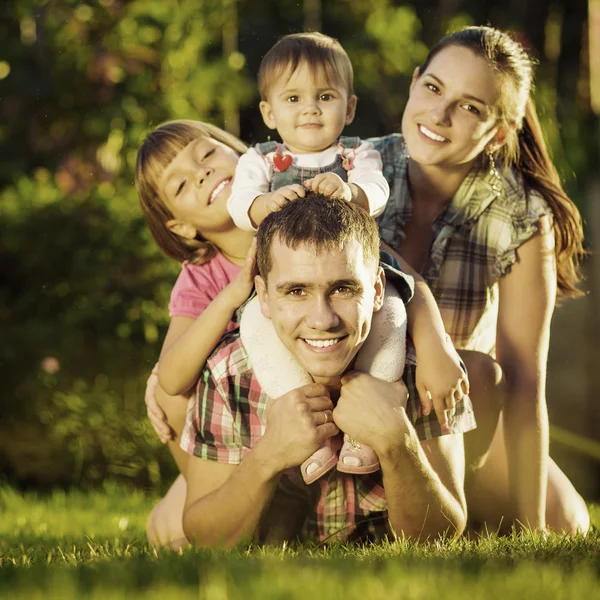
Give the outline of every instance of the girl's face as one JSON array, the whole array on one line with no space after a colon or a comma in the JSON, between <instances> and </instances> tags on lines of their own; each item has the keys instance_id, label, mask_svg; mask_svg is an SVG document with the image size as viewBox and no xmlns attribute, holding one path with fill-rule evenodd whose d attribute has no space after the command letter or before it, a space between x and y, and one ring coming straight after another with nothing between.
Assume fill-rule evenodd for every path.
<instances>
[{"instance_id":1,"label":"girl's face","mask_svg":"<svg viewBox=\"0 0 600 600\"><path fill-rule=\"evenodd\" d=\"M409 97L402 120L402 130L411 159L422 165L451 166L470 164L485 148L501 145L505 138L505 131L500 127L497 108L500 95L498 78L486 60L466 48L454 45L441 50L431 61L426 70L420 76L416 70L411 85Z\"/></svg>"},{"instance_id":2,"label":"girl's face","mask_svg":"<svg viewBox=\"0 0 600 600\"><path fill-rule=\"evenodd\" d=\"M267 100L260 103L260 109L265 123L269 128L277 130L287 149L294 154L307 154L320 152L330 147L341 134L345 126L353 121L356 105L356 95L349 96L344 84L340 82L328 82L322 70L318 68L314 74L307 64L301 63L294 72L278 79L270 88Z\"/></svg>"},{"instance_id":3,"label":"girl's face","mask_svg":"<svg viewBox=\"0 0 600 600\"><path fill-rule=\"evenodd\" d=\"M238 159L237 153L227 146L209 137L199 137L178 153L165 170L160 179L159 185L161 195L175 218L167 223L167 227L182 237L194 238L198 232L207 239L211 239L211 234L223 232L233 228L233 222L227 210L227 200L230 194L232 182Z\"/></svg>"}]
</instances>

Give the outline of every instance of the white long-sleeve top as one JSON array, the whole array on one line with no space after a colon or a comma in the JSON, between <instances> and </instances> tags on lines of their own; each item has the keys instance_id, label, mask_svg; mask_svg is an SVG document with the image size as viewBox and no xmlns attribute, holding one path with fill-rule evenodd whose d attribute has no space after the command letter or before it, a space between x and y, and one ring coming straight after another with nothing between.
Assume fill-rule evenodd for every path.
<instances>
[{"instance_id":1,"label":"white long-sleeve top","mask_svg":"<svg viewBox=\"0 0 600 600\"><path fill-rule=\"evenodd\" d=\"M382 172L382 162L380 154L370 142L361 141L356 148L341 148L336 144L319 153L307 154L293 154L287 151L284 144L280 144L279 148L283 153L291 155L293 160L292 164L298 167L314 168L330 166L335 160L337 154L341 152L343 157L352 155L353 168L348 171L348 183L353 183L362 189L368 200L370 214L375 217L381 214L389 198L389 186ZM238 161L231 193L226 206L236 226L243 230L252 231L256 229L252 224L249 215L249 209L256 197L269 192L272 172L272 159L275 152L263 154L255 148L250 148Z\"/></svg>"}]
</instances>

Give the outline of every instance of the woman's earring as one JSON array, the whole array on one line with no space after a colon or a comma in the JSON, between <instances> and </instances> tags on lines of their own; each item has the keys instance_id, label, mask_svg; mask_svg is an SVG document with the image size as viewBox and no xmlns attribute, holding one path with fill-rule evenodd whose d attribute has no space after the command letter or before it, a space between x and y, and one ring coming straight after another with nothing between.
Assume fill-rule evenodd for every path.
<instances>
[{"instance_id":1,"label":"woman's earring","mask_svg":"<svg viewBox=\"0 0 600 600\"><path fill-rule=\"evenodd\" d=\"M491 186L494 191L499 191L499 187L500 175L497 169L496 162L493 153L489 148L485 150L488 159L489 165L489 174L493 179L492 186Z\"/></svg>"}]
</instances>

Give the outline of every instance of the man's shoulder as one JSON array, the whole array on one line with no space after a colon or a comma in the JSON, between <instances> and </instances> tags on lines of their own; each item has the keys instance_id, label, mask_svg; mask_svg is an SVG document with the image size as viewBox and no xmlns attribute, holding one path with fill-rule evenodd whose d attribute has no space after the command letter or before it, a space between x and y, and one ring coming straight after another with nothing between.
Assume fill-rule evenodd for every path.
<instances>
[{"instance_id":1,"label":"man's shoulder","mask_svg":"<svg viewBox=\"0 0 600 600\"><path fill-rule=\"evenodd\" d=\"M211 373L213 380L219 380L225 377L252 376L252 372L250 360L247 352L241 340L239 328L223 335L219 343L215 348L206 363L206 369Z\"/></svg>"}]
</instances>

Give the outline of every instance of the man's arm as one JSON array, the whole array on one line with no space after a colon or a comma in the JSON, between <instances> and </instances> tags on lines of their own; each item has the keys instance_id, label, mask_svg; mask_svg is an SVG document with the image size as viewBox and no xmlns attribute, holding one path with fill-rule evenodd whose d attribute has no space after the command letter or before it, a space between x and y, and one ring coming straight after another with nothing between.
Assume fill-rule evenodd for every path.
<instances>
[{"instance_id":1,"label":"man's arm","mask_svg":"<svg viewBox=\"0 0 600 600\"><path fill-rule=\"evenodd\" d=\"M387 498L390 523L396 533L423 540L434 538L447 532L451 535L457 535L462 533L466 524L467 513L464 492L464 454L462 434L447 435L421 442L404 411L405 433L402 441L385 452L379 449L378 453L383 473L383 483Z\"/></svg>"},{"instance_id":2,"label":"man's arm","mask_svg":"<svg viewBox=\"0 0 600 600\"><path fill-rule=\"evenodd\" d=\"M432 440L420 442L414 428L408 419L405 409L407 394L403 382L388 383L363 373L353 372L343 377L340 399L334 412L335 421L339 428L358 441L370 445L379 457L383 473L383 481L387 499L390 521L395 533L422 540L429 539L446 533L461 534L466 524L466 503L464 495L464 459L462 435L450 435Z\"/></svg>"},{"instance_id":3,"label":"man's arm","mask_svg":"<svg viewBox=\"0 0 600 600\"><path fill-rule=\"evenodd\" d=\"M323 423L323 411L329 411L334 407L323 385L312 383L292 391L277 399L269 401L267 424L264 435L238 466L195 458L190 459L187 472L188 490L183 520L184 531L189 540L208 547L231 547L252 537L263 515L269 506L282 472L289 467L298 466L320 446L324 440L338 433L338 429L333 422Z\"/></svg>"}]
</instances>

